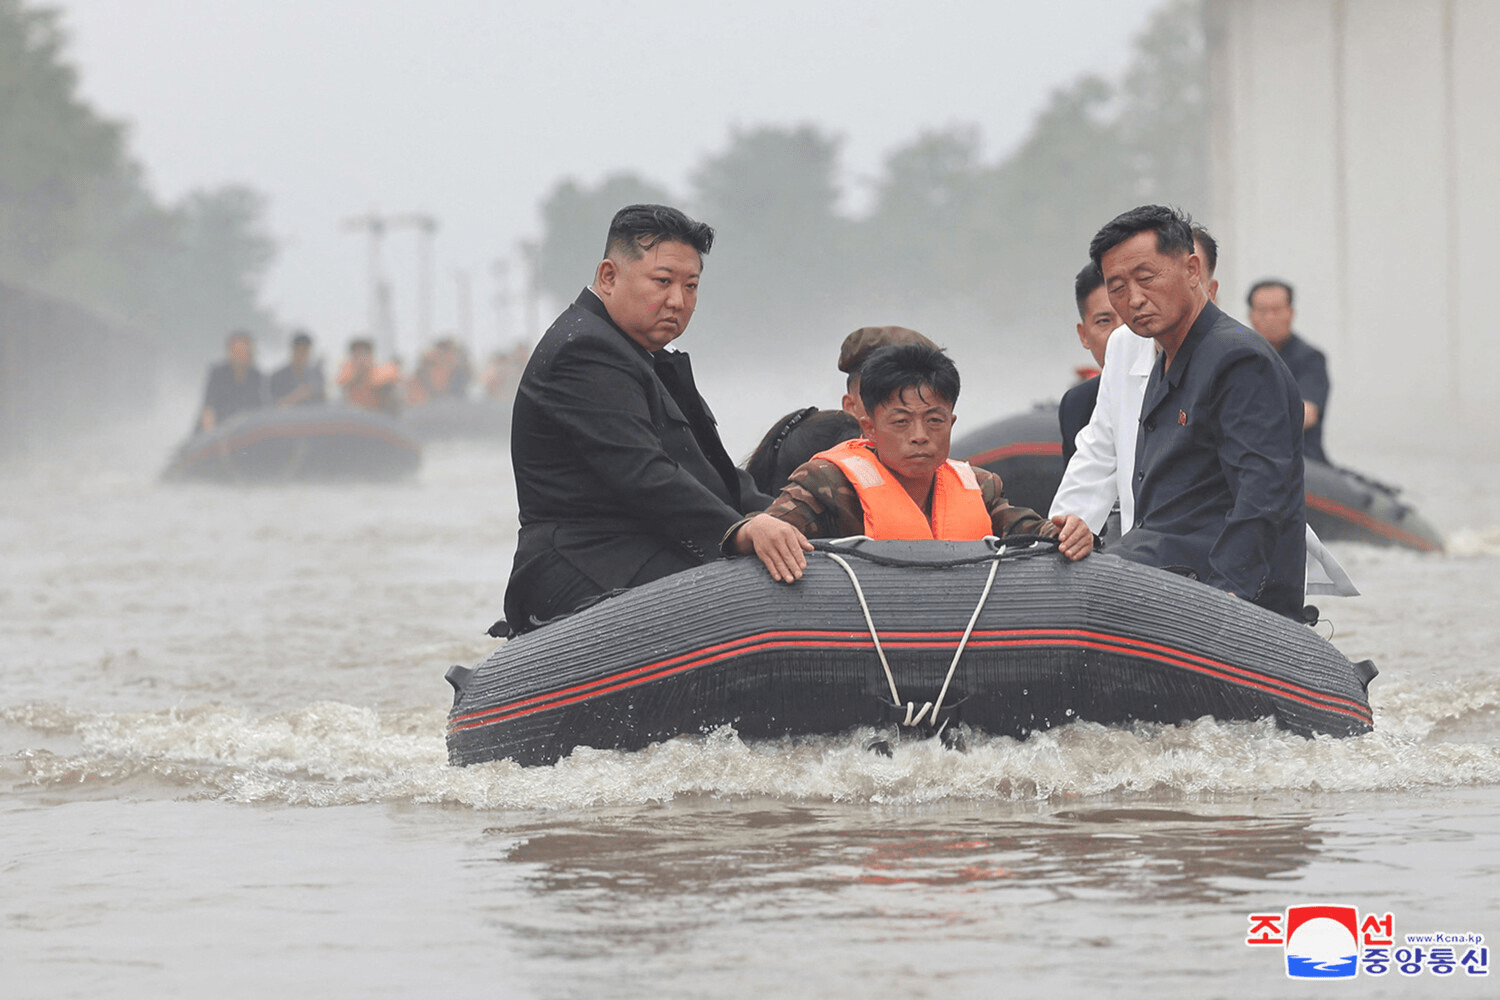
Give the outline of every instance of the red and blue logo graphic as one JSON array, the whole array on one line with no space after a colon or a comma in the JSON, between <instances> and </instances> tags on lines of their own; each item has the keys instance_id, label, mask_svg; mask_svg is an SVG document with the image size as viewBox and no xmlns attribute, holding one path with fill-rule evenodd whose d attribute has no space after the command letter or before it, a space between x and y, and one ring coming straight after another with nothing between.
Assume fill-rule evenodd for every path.
<instances>
[{"instance_id":1,"label":"red and blue logo graphic","mask_svg":"<svg viewBox=\"0 0 1500 1000\"><path fill-rule=\"evenodd\" d=\"M1249 914L1249 929L1244 943L1253 946L1277 946L1283 949L1287 977L1298 979L1351 979L1362 973L1379 978L1393 971L1407 977L1428 974L1444 978L1461 972L1467 976L1489 976L1489 951L1483 934L1474 932L1405 934L1402 943L1396 940L1394 916L1390 913L1366 913L1362 921L1354 906L1319 904L1290 906L1283 912Z\"/></svg>"},{"instance_id":2,"label":"red and blue logo graphic","mask_svg":"<svg viewBox=\"0 0 1500 1000\"><path fill-rule=\"evenodd\" d=\"M1354 978L1357 973L1359 952L1358 933L1358 915L1355 907L1335 905L1303 905L1289 907L1286 912L1285 958L1288 977L1302 979L1335 979Z\"/></svg>"}]
</instances>

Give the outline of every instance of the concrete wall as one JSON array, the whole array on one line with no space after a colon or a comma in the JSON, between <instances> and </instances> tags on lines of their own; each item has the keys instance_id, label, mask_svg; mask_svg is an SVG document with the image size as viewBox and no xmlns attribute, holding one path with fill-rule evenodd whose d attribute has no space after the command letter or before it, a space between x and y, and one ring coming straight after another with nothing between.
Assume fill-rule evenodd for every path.
<instances>
[{"instance_id":1,"label":"concrete wall","mask_svg":"<svg viewBox=\"0 0 1500 1000\"><path fill-rule=\"evenodd\" d=\"M157 342L133 328L100 317L76 305L0 281L0 459L39 451L60 438L84 433L146 408L154 400L160 363Z\"/></svg>"},{"instance_id":2,"label":"concrete wall","mask_svg":"<svg viewBox=\"0 0 1500 1000\"><path fill-rule=\"evenodd\" d=\"M1243 318L1245 289L1258 278L1278 275L1296 286L1297 331L1329 353L1334 388L1326 433L1335 461L1340 440L1381 440L1410 445L1440 437L1466 448L1500 448L1493 417L1500 401L1495 355L1500 343L1500 316L1486 308L1494 297L1495 237L1500 234L1500 60L1490 54L1500 43L1500 5L1486 0L1208 0L1208 36L1215 124L1211 146L1213 204L1208 218L1222 244L1220 302Z\"/></svg>"}]
</instances>

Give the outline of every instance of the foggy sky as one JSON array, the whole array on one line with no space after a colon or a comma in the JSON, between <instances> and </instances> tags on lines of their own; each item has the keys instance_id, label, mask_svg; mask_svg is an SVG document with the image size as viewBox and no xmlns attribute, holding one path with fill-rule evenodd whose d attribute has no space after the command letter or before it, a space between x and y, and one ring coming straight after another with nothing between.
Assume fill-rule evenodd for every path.
<instances>
[{"instance_id":1,"label":"foggy sky","mask_svg":"<svg viewBox=\"0 0 1500 1000\"><path fill-rule=\"evenodd\" d=\"M671 0L655 2L454 0L53 0L74 40L67 54L80 69L82 93L102 114L131 123L132 148L157 196L172 200L197 187L244 182L266 194L281 255L267 285L266 301L284 321L309 326L329 351L365 324L365 243L339 224L352 214L422 211L438 216L436 304L438 329L455 324L458 270L472 278L476 341L483 346L500 338L489 264L537 234L536 207L553 184L566 175L591 184L612 171L631 170L683 193L692 166L725 146L731 127L810 122L845 138L844 163L854 211L885 155L929 129L960 121L981 126L987 160L1015 146L1051 90L1091 70L1115 77L1127 64L1130 42L1159 0L1070 0L1048 4L972 0L918 5L885 0L769 0L736 6ZM384 244L400 335L409 342L415 327L415 236L396 232Z\"/></svg>"}]
</instances>

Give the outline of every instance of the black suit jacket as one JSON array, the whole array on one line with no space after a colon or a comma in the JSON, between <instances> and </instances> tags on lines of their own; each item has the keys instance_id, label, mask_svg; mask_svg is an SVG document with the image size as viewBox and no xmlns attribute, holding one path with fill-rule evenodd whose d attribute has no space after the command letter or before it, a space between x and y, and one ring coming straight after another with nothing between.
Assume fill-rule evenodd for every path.
<instances>
[{"instance_id":1,"label":"black suit jacket","mask_svg":"<svg viewBox=\"0 0 1500 1000\"><path fill-rule=\"evenodd\" d=\"M1063 459L1065 467L1076 452L1076 435L1089 423L1096 405L1101 379L1097 375L1069 389L1063 396L1059 405L1059 421L1062 437Z\"/></svg>"},{"instance_id":2,"label":"black suit jacket","mask_svg":"<svg viewBox=\"0 0 1500 1000\"><path fill-rule=\"evenodd\" d=\"M1266 340L1226 315L1209 302L1192 325L1169 370L1164 368L1165 354L1159 355L1146 389L1136 450L1136 523L1112 550L1124 557L1159 567L1190 567L1201 581L1292 617L1301 617L1306 559L1301 396L1290 372Z\"/></svg>"},{"instance_id":3,"label":"black suit jacket","mask_svg":"<svg viewBox=\"0 0 1500 1000\"><path fill-rule=\"evenodd\" d=\"M747 474L735 467L718 437L715 420L696 389L687 355L671 350L649 353L615 326L598 296L586 288L541 338L524 372L514 401L511 444L521 526L515 562L506 595L507 618L520 622L529 581L561 559L604 592L632 585L647 562L687 567L718 558L721 535L744 514L765 508L772 499L756 491ZM681 558L662 560L664 552Z\"/></svg>"}]
</instances>

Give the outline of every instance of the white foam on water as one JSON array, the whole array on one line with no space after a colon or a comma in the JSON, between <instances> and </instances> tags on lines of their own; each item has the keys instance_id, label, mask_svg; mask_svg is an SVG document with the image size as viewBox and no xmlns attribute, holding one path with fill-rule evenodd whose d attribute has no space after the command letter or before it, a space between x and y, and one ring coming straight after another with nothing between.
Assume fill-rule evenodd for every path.
<instances>
[{"instance_id":1,"label":"white foam on water","mask_svg":"<svg viewBox=\"0 0 1500 1000\"><path fill-rule=\"evenodd\" d=\"M91 787L131 781L135 791L311 806L387 801L458 804L481 809L552 809L667 801L682 796L770 796L792 800L909 804L955 799L1020 801L1125 794L1235 795L1288 790L1338 792L1500 783L1500 747L1478 742L1425 742L1434 722L1423 716L1389 718L1392 703L1430 709L1432 694L1414 689L1389 700L1375 732L1352 739L1305 738L1277 729L1271 721L1222 723L1206 718L1179 726L1148 724L1117 727L1081 722L1019 740L967 732L964 752L947 749L937 740L892 739L890 757L866 748L873 740L893 734L867 729L844 735L745 742L728 726L704 736L682 737L635 752L580 749L554 766L524 768L506 760L458 769L447 765L442 711L430 708L384 711L327 701L259 718L237 707L214 704L136 713L78 713L47 704L6 710L4 720L50 734L72 733L78 751L27 750L17 756L23 784L53 792L89 794ZM1483 691L1456 692L1452 701L1482 712L1498 703L1493 685Z\"/></svg>"},{"instance_id":2,"label":"white foam on water","mask_svg":"<svg viewBox=\"0 0 1500 1000\"><path fill-rule=\"evenodd\" d=\"M1457 532L1446 540L1448 554L1459 557L1500 556L1500 526L1481 529L1465 530Z\"/></svg>"}]
</instances>

